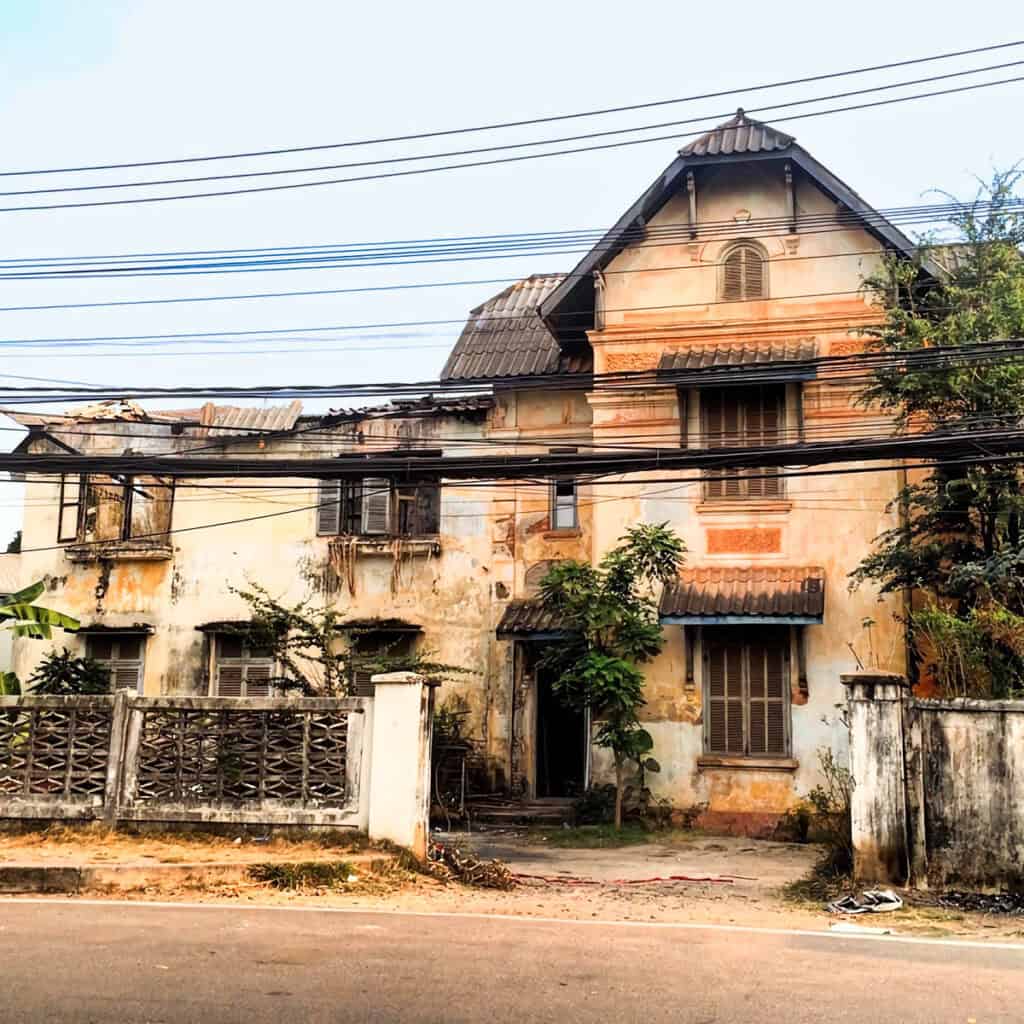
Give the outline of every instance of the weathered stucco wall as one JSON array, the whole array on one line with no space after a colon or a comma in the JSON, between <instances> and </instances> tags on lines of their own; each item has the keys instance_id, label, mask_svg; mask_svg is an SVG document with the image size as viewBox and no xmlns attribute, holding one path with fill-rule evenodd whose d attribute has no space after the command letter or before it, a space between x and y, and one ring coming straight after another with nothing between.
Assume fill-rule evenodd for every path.
<instances>
[{"instance_id":1,"label":"weathered stucco wall","mask_svg":"<svg viewBox=\"0 0 1024 1024\"><path fill-rule=\"evenodd\" d=\"M908 703L906 737L911 778L917 778L917 793L912 795L911 832L912 845L916 848L917 874L935 888L1024 889L1024 701L983 701L961 700L949 702L912 700Z\"/></svg>"},{"instance_id":2,"label":"weathered stucco wall","mask_svg":"<svg viewBox=\"0 0 1024 1024\"><path fill-rule=\"evenodd\" d=\"M678 807L704 806L704 822L754 832L765 831L820 779L819 751L826 747L845 760L847 733L836 710L845 697L838 676L857 668L857 656L871 667L902 671L905 659L898 601L867 586L850 593L847 576L871 548L872 539L898 521L887 505L900 486L896 471L868 471L846 476L788 478L778 499L707 501L697 474L685 474L692 482L672 485L665 473L649 474L650 482L622 479L594 485L593 557L598 559L635 522L668 522L687 544L687 567L822 566L825 577L824 624L803 626L807 686L796 678L797 657L791 658L791 757L773 762L731 759L729 764L703 764L703 665L697 628L667 625L665 650L646 670L644 723L653 736L661 772L647 777L652 790ZM611 262L605 273L603 325L589 334L598 371L655 369L664 353L742 343L747 345L811 343L821 356L847 354L863 348L861 328L879 317L860 287L882 256L879 241L861 229L759 234L755 228L748 237L766 254L767 297L756 301L721 302L721 260L748 220L787 217L786 192L780 163L714 168L697 176L698 223L737 224L729 236L630 246ZM685 423L677 390L652 388L644 393L590 395L595 443L703 444L699 391L685 393ZM856 394L835 379L824 378L787 384L785 440L823 439L879 430L879 419L855 405ZM812 184L797 180L797 216L836 216L837 205ZM687 196L682 192L650 220L652 229L687 223ZM686 679L686 642L695 644L693 681ZM598 752L594 761L599 778L608 778L607 758Z\"/></svg>"}]
</instances>

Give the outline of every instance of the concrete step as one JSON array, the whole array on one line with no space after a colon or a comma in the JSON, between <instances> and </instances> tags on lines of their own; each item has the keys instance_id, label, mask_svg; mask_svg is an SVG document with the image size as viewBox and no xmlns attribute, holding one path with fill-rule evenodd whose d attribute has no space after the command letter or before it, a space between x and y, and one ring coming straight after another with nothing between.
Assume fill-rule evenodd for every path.
<instances>
[{"instance_id":1,"label":"concrete step","mask_svg":"<svg viewBox=\"0 0 1024 1024\"><path fill-rule=\"evenodd\" d=\"M567 799L547 799L514 801L508 800L480 799L468 802L467 809L471 821L475 824L491 825L536 824L551 824L558 825L564 822L574 823L574 801Z\"/></svg>"}]
</instances>

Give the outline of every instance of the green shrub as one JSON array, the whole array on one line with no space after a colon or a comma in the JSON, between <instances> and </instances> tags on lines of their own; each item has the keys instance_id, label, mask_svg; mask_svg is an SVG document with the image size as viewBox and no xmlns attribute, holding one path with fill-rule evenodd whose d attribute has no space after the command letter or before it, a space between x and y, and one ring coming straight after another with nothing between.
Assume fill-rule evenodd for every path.
<instances>
[{"instance_id":1,"label":"green shrub","mask_svg":"<svg viewBox=\"0 0 1024 1024\"><path fill-rule=\"evenodd\" d=\"M94 659L75 656L65 647L61 652L51 651L47 653L28 680L28 689L32 694L54 696L107 694L111 692L110 671Z\"/></svg>"}]
</instances>

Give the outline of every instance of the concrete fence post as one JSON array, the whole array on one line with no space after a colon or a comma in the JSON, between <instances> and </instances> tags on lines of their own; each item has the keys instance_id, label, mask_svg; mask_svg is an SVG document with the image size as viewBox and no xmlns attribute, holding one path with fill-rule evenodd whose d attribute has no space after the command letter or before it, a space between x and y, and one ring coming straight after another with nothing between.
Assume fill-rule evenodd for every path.
<instances>
[{"instance_id":1,"label":"concrete fence post","mask_svg":"<svg viewBox=\"0 0 1024 1024\"><path fill-rule=\"evenodd\" d=\"M419 858L425 858L427 851L431 764L431 746L435 683L413 672L396 672L372 676L374 685L368 834L371 839L385 839L409 849Z\"/></svg>"},{"instance_id":2,"label":"concrete fence post","mask_svg":"<svg viewBox=\"0 0 1024 1024\"><path fill-rule=\"evenodd\" d=\"M132 695L126 688L114 692L103 810L103 821L110 829L116 826L118 818L123 787L123 780L125 764L125 746L132 704Z\"/></svg>"},{"instance_id":3,"label":"concrete fence post","mask_svg":"<svg viewBox=\"0 0 1024 1024\"><path fill-rule=\"evenodd\" d=\"M854 852L854 877L858 882L904 884L908 881L909 860L903 724L903 702L907 687L906 679L898 674L873 671L843 674L840 679L846 688L850 733L850 768L854 784L852 796L852 833Z\"/></svg>"}]
</instances>

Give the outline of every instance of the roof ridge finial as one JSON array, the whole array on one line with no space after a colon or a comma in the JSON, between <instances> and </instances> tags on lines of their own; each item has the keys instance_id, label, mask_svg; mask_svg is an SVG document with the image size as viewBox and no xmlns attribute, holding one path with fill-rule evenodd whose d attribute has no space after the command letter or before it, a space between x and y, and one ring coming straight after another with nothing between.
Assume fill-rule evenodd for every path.
<instances>
[{"instance_id":1,"label":"roof ridge finial","mask_svg":"<svg viewBox=\"0 0 1024 1024\"><path fill-rule=\"evenodd\" d=\"M742 107L738 107L736 112L736 116L737 120L742 121L746 120L746 115L744 110Z\"/></svg>"}]
</instances>

